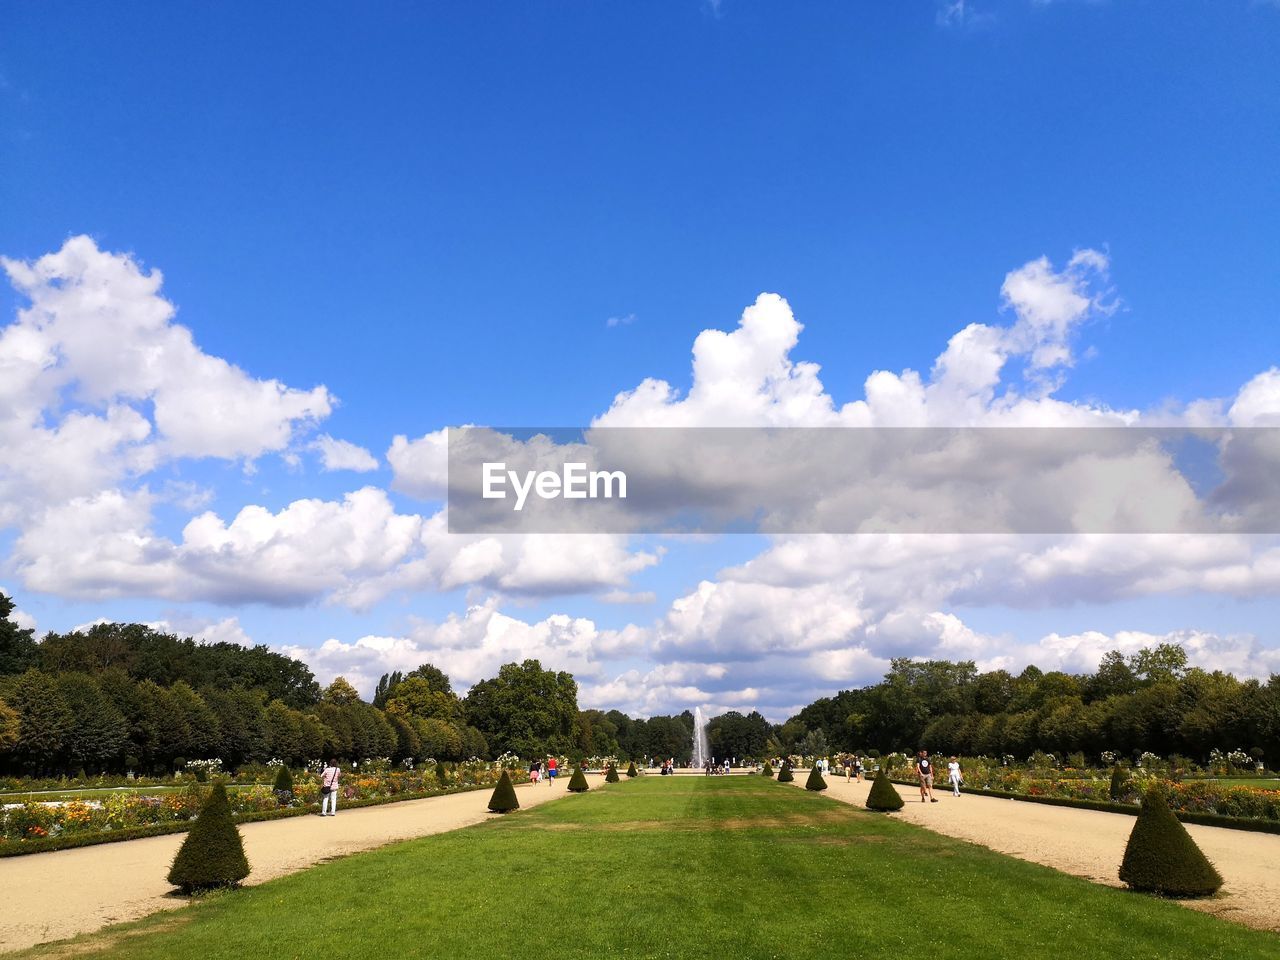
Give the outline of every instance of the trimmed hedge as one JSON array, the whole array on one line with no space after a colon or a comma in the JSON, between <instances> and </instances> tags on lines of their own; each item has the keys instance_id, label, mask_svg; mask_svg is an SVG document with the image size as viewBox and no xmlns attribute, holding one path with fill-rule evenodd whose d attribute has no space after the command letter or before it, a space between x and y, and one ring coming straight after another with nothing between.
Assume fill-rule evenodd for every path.
<instances>
[{"instance_id":1,"label":"trimmed hedge","mask_svg":"<svg viewBox=\"0 0 1280 960\"><path fill-rule=\"evenodd\" d=\"M773 776L773 770L771 765L767 760L763 765L761 771L760 770L761 775L772 778Z\"/></svg>"},{"instance_id":2,"label":"trimmed hedge","mask_svg":"<svg viewBox=\"0 0 1280 960\"><path fill-rule=\"evenodd\" d=\"M605 778L606 783L615 783L619 782L619 776L614 765L610 764L608 768Z\"/></svg>"},{"instance_id":3,"label":"trimmed hedge","mask_svg":"<svg viewBox=\"0 0 1280 960\"><path fill-rule=\"evenodd\" d=\"M780 783L789 783L794 781L794 777L790 765L784 762L776 779Z\"/></svg>"},{"instance_id":4,"label":"trimmed hedge","mask_svg":"<svg viewBox=\"0 0 1280 960\"><path fill-rule=\"evenodd\" d=\"M629 778L633 778L638 776L638 772L633 760L629 765L625 775Z\"/></svg>"},{"instance_id":5,"label":"trimmed hedge","mask_svg":"<svg viewBox=\"0 0 1280 960\"><path fill-rule=\"evenodd\" d=\"M1223 879L1174 815L1162 790L1158 787L1148 790L1126 846L1118 877L1133 889L1177 897L1204 897L1216 893L1223 883Z\"/></svg>"},{"instance_id":6,"label":"trimmed hedge","mask_svg":"<svg viewBox=\"0 0 1280 960\"><path fill-rule=\"evenodd\" d=\"M488 809L492 812L505 813L519 809L519 802L516 796L508 771L504 769L488 804Z\"/></svg>"},{"instance_id":7,"label":"trimmed hedge","mask_svg":"<svg viewBox=\"0 0 1280 960\"><path fill-rule=\"evenodd\" d=\"M827 789L827 785L818 767L815 765L811 770L805 786L806 790L813 791L822 791Z\"/></svg>"},{"instance_id":8,"label":"trimmed hedge","mask_svg":"<svg viewBox=\"0 0 1280 960\"><path fill-rule=\"evenodd\" d=\"M568 785L568 791L577 793L586 792L589 788L585 775L581 766L576 767Z\"/></svg>"},{"instance_id":9,"label":"trimmed hedge","mask_svg":"<svg viewBox=\"0 0 1280 960\"><path fill-rule=\"evenodd\" d=\"M904 805L904 801L893 786L886 773L882 769L874 779L866 800L865 805L868 809L885 812L899 811Z\"/></svg>"},{"instance_id":10,"label":"trimmed hedge","mask_svg":"<svg viewBox=\"0 0 1280 960\"><path fill-rule=\"evenodd\" d=\"M1122 767L1117 764L1113 768L1110 781L1109 792L1110 799L1114 802L1118 802L1123 793L1124 789L1129 778L1127 773Z\"/></svg>"},{"instance_id":11,"label":"trimmed hedge","mask_svg":"<svg viewBox=\"0 0 1280 960\"><path fill-rule=\"evenodd\" d=\"M185 894L216 888L237 886L250 872L241 837L233 817L225 787L222 783L216 783L180 848L167 875L167 881Z\"/></svg>"}]
</instances>

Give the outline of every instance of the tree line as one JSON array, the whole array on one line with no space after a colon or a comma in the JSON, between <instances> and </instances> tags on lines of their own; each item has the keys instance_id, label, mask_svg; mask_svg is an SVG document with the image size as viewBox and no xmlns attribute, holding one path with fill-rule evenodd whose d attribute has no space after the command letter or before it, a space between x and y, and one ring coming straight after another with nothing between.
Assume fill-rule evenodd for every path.
<instances>
[{"instance_id":1,"label":"tree line","mask_svg":"<svg viewBox=\"0 0 1280 960\"><path fill-rule=\"evenodd\" d=\"M382 676L370 704L341 676L322 689L307 665L262 646L247 647L231 643L202 644L139 624L102 623L67 633L48 632L40 639L11 620L12 600L0 593L0 773L48 775L132 771L153 774L171 771L191 760L218 758L229 768L276 758L296 766L321 758L404 760L490 758L509 751L527 758L552 753L571 756L688 756L692 730L692 715L634 720L617 711L579 710L573 675L545 669L535 660L503 665L496 677L480 681L463 697L454 692L449 676L432 664Z\"/></svg>"},{"instance_id":2,"label":"tree line","mask_svg":"<svg viewBox=\"0 0 1280 960\"><path fill-rule=\"evenodd\" d=\"M689 761L694 721L691 713L634 718L618 710L579 709L573 675L543 668L536 659L506 665L459 697L446 674L431 664L381 677L370 704L342 677L322 689L307 665L262 646L203 644L137 624L106 623L63 634L51 632L39 639L10 619L13 603L0 593L0 773L163 772L194 759L220 758L228 768L275 758L297 766L322 757L457 760L512 752L526 759L547 754ZM973 662L894 660L881 682L818 699L782 724L772 724L758 712L726 712L708 723L708 742L715 757L749 759L781 755L925 748L944 753L1027 756L1035 750L1099 757L1102 752L1176 754L1204 760L1211 749L1242 747L1274 763L1280 756L1280 675L1263 682L1189 667L1182 647L1162 644L1129 657L1110 652L1094 673L978 671Z\"/></svg>"},{"instance_id":3,"label":"tree line","mask_svg":"<svg viewBox=\"0 0 1280 960\"><path fill-rule=\"evenodd\" d=\"M979 672L972 661L894 659L881 682L816 700L776 729L771 745L780 753L803 752L817 740L832 751L923 749L950 754L1027 757L1036 750L1097 760L1104 751L1134 758L1144 752L1204 761L1213 749L1242 749L1273 764L1280 759L1280 674L1263 681L1189 667L1185 650L1175 644L1162 644L1126 657L1116 650L1105 655L1096 672L1077 674L1028 667L1016 675L1004 670Z\"/></svg>"}]
</instances>

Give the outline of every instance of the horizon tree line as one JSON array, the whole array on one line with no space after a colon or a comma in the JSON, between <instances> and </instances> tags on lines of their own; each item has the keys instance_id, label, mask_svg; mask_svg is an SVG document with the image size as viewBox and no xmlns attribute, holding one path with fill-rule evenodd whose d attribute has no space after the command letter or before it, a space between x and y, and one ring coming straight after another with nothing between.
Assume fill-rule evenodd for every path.
<instances>
[{"instance_id":1,"label":"horizon tree line","mask_svg":"<svg viewBox=\"0 0 1280 960\"><path fill-rule=\"evenodd\" d=\"M13 602L0 593L0 774L163 773L194 759L217 757L229 768L276 758L296 767L321 757L455 760L476 756L487 759L509 751L526 758L547 754L689 761L694 721L691 712L636 718L618 710L580 709L573 675L543 668L536 659L506 665L459 697L447 675L433 664L382 675L369 703L341 676L322 689L307 665L261 645L203 644L137 624L104 624L39 639L10 620ZM896 658L882 681L818 699L779 725L757 712L729 711L708 721L708 744L717 758L757 759L782 755L927 749L944 753L1027 756L1035 750L1096 758L1105 750L1205 758L1211 749L1243 748L1273 761L1280 756L1280 675L1263 682L1189 667L1183 648L1166 643L1127 657L1109 652L1094 673L978 671L973 663Z\"/></svg>"}]
</instances>

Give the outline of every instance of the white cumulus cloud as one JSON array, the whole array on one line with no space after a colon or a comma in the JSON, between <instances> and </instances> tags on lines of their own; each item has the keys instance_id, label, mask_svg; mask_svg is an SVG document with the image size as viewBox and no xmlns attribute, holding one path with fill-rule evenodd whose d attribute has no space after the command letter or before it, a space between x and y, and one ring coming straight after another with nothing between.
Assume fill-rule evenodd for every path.
<instances>
[{"instance_id":1,"label":"white cumulus cloud","mask_svg":"<svg viewBox=\"0 0 1280 960\"><path fill-rule=\"evenodd\" d=\"M323 469L327 471L339 471L368 472L377 470L379 466L378 460L366 449L348 441L333 438L324 433L314 441L312 446L320 455Z\"/></svg>"}]
</instances>

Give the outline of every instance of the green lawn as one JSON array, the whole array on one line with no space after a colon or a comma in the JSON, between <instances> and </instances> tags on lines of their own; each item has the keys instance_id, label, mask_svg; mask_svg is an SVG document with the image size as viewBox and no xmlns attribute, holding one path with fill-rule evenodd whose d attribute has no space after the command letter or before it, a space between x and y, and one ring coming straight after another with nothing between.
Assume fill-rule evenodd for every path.
<instances>
[{"instance_id":1,"label":"green lawn","mask_svg":"<svg viewBox=\"0 0 1280 960\"><path fill-rule=\"evenodd\" d=\"M261 886L210 897L196 909L160 916L89 938L99 948L75 955L174 960L342 957L538 958L665 957L741 960L846 956L1070 960L1272 958L1280 955L1280 937L1237 926L1164 901L1096 885L758 777L648 777L569 798L477 826L338 860Z\"/></svg>"},{"instance_id":2,"label":"green lawn","mask_svg":"<svg viewBox=\"0 0 1280 960\"><path fill-rule=\"evenodd\" d=\"M1234 786L1248 786L1260 789L1275 790L1280 788L1280 778L1226 778L1213 778L1212 782L1223 785Z\"/></svg>"}]
</instances>

